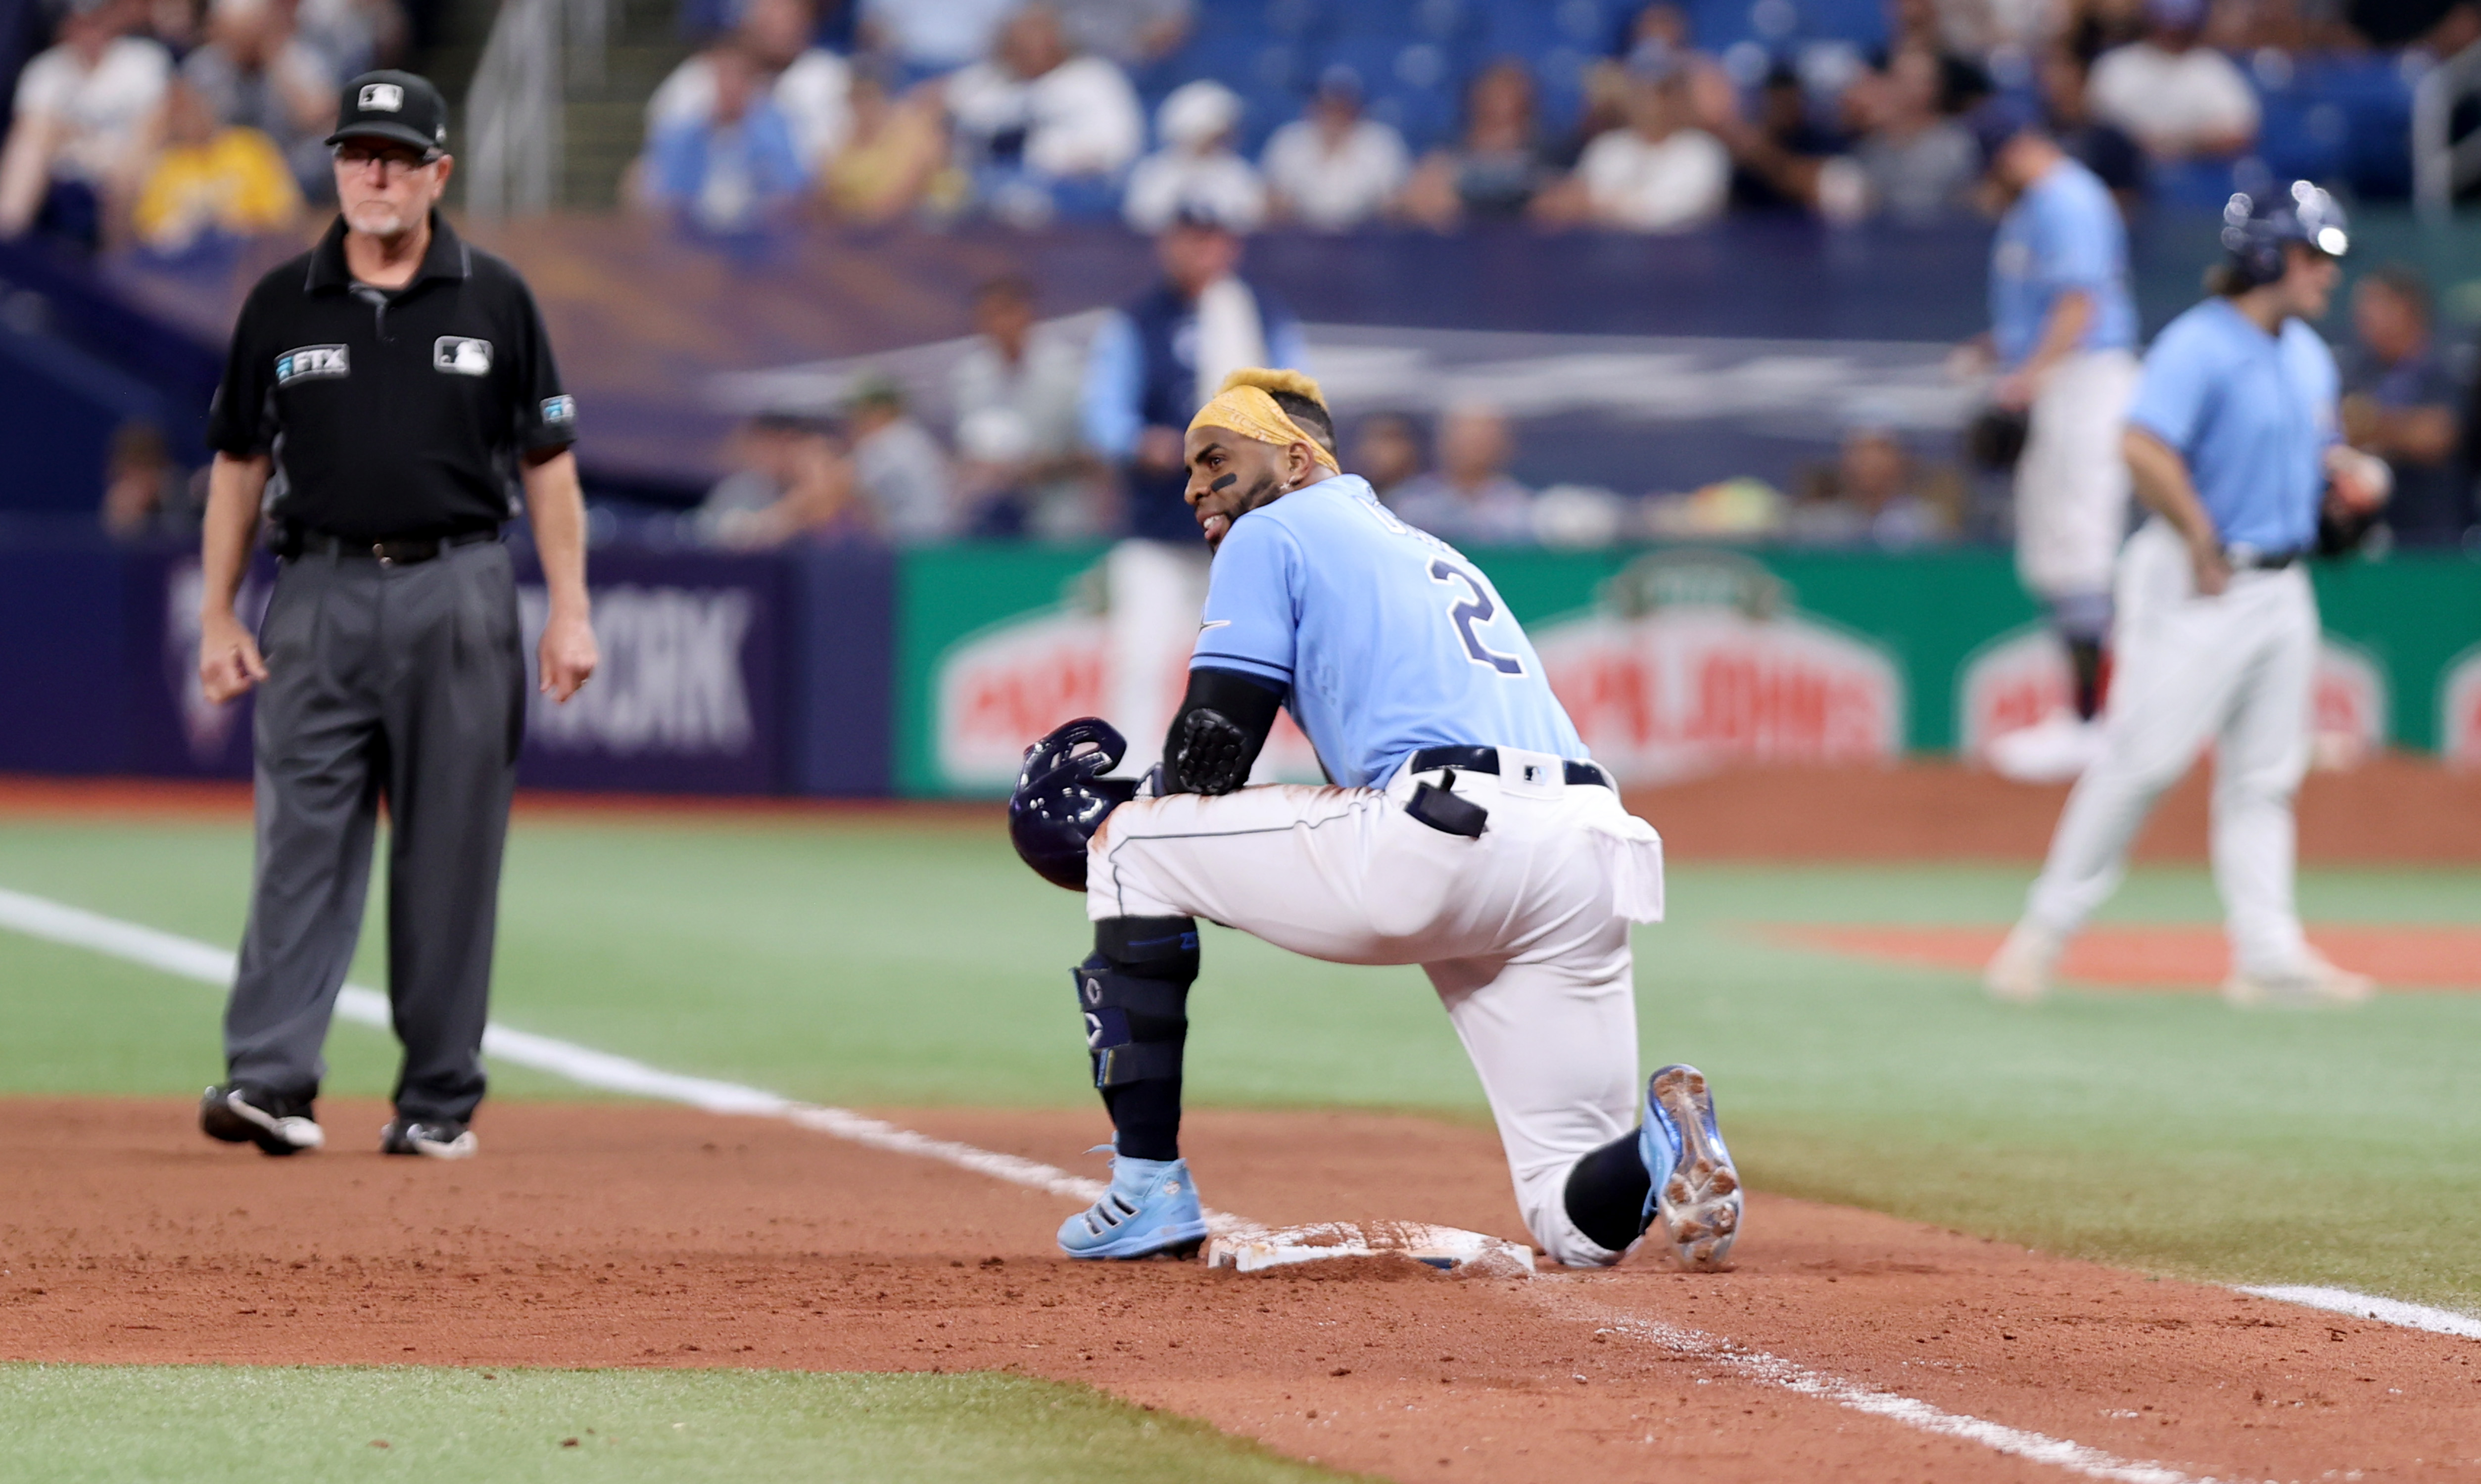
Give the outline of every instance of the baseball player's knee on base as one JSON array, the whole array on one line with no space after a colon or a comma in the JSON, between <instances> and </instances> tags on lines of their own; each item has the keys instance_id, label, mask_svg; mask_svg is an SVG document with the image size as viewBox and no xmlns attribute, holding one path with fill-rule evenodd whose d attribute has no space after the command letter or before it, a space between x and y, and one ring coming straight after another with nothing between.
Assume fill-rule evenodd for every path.
<instances>
[{"instance_id":1,"label":"baseball player's knee on base","mask_svg":"<svg viewBox=\"0 0 2481 1484\"><path fill-rule=\"evenodd\" d=\"M1138 1159L1178 1159L1182 1067L1188 1025L1186 1001L1199 971L1199 944L1196 921L1187 917L1116 917L1096 922L1096 950L1074 973L1096 1085L1114 1123L1116 1152Z\"/></svg>"}]
</instances>

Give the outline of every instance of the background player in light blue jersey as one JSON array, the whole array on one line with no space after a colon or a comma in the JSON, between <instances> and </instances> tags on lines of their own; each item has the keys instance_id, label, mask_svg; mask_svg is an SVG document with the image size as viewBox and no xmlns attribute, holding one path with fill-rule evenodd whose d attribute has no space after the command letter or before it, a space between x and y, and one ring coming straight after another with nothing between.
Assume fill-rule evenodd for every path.
<instances>
[{"instance_id":1,"label":"background player in light blue jersey","mask_svg":"<svg viewBox=\"0 0 2481 1484\"><path fill-rule=\"evenodd\" d=\"M2218 293L2166 325L2150 351L2123 444L2141 500L2154 516L2127 544L2119 571L2116 678L2105 715L2103 750L2072 792L2024 916L1987 971L1995 996L2023 1002L2042 997L2068 940L2117 886L2133 838L2161 791L2182 776L2208 741L2215 746L2210 851L2233 950L2225 997L2237 1005L2360 1002L2373 991L2367 978L2331 966L2306 942L2293 901L2294 794L2307 766L2320 620L2303 562L2317 550L2356 541L2386 496L2385 465L2339 443L2336 360L2311 324L2325 315L2348 241L2342 216L2323 192L2304 181L2271 199L2232 198Z\"/></svg>"},{"instance_id":2,"label":"background player in light blue jersey","mask_svg":"<svg viewBox=\"0 0 2481 1484\"><path fill-rule=\"evenodd\" d=\"M1258 370L1237 374L1188 430L1188 499L1215 557L1188 694L1168 735L1156 795L1117 803L1098 776L1116 761L1115 735L1096 754L1076 751L1101 725L1078 722L1033 748L1010 812L1020 850L1047 875L1086 889L1097 951L1076 973L1096 1080L1116 1129L1111 1191L1060 1230L1071 1257L1138 1257L1193 1246L1207 1232L1178 1139L1187 992L1197 975L1199 917L1329 962L1423 965L1475 1064L1500 1128L1527 1228L1554 1260L1581 1266L1611 1263L1659 1216L1674 1252L1692 1268L1721 1265L1739 1228L1741 1197L1701 1073L1666 1066L1639 1093L1629 924L1661 916L1661 846L1650 826L1629 815L1547 684L1539 658L1481 570L1447 544L1401 523L1334 461L1332 423L1308 378ZM1334 785L1241 787L1279 710L1291 708Z\"/></svg>"},{"instance_id":3,"label":"background player in light blue jersey","mask_svg":"<svg viewBox=\"0 0 2481 1484\"><path fill-rule=\"evenodd\" d=\"M1999 375L1992 396L2001 408L2027 416L2025 442L2014 472L2019 578L2040 602L2068 654L2072 679L2069 705L2036 726L1996 740L1989 760L2002 773L2031 782L2074 777L2097 754L2103 647L2109 624L2113 563L2128 527L2129 484L2118 447L2125 412L2135 382L2137 321L2130 291L2126 228L2117 204L2102 182L2046 134L2001 105L1993 105L1978 120L1994 185L2011 200L1994 240L1990 279L1991 342Z\"/></svg>"}]
</instances>

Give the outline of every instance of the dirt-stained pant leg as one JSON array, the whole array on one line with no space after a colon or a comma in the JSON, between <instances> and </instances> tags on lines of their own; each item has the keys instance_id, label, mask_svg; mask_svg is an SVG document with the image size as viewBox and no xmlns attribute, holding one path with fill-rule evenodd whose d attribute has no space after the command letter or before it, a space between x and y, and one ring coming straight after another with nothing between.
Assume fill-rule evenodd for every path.
<instances>
[{"instance_id":1,"label":"dirt-stained pant leg","mask_svg":"<svg viewBox=\"0 0 2481 1484\"><path fill-rule=\"evenodd\" d=\"M384 567L369 560L313 557L286 562L261 632L270 676L259 691L255 720L257 838L251 906L224 1027L230 1077L296 1096L312 1092L325 1072L320 1050L362 924L378 802L386 796L391 820L390 990L405 1060L397 1102L408 1117L467 1119L483 1092L479 1051L487 1003L500 861L523 716L524 673L509 555L502 546L461 546L430 562Z\"/></svg>"},{"instance_id":2,"label":"dirt-stained pant leg","mask_svg":"<svg viewBox=\"0 0 2481 1484\"><path fill-rule=\"evenodd\" d=\"M1627 921L1614 914L1606 859L1583 821L1623 811L1610 790L1562 785L1520 796L1489 775L1461 774L1455 791L1491 811L1489 827L1478 841L1442 833L1409 818L1401 807L1417 780L1403 776L1388 791L1282 786L1138 801L1115 810L1088 854L1088 916L1194 916L1236 927L1304 955L1344 963L1425 965L1478 1074L1507 1152L1520 1209L1535 1239L1560 1263L1599 1265L1616 1256L1575 1231L1560 1196L1575 1159L1634 1126L1636 1042Z\"/></svg>"}]
</instances>

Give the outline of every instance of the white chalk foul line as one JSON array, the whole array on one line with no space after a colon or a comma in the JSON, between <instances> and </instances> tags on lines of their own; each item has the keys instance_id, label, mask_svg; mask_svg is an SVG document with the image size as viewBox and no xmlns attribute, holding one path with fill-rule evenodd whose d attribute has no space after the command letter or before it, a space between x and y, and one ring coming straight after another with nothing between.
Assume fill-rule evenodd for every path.
<instances>
[{"instance_id":1,"label":"white chalk foul line","mask_svg":"<svg viewBox=\"0 0 2481 1484\"><path fill-rule=\"evenodd\" d=\"M494 1023L484 1030L484 1053L498 1060L554 1074L584 1085L733 1115L775 1117L870 1148L941 1161L1007 1183L1086 1202L1100 1199L1107 1185L1040 1162L923 1134L849 1109L797 1102L769 1091L722 1080L666 1071L625 1056ZM99 952L221 988L229 988L236 972L236 954L200 942L0 887L0 924L28 935ZM349 982L339 993L335 1013L345 1020L384 1029L392 1025L388 1000L379 991ZM1226 1212L1209 1211L1208 1218L1218 1234L1254 1230L1252 1224Z\"/></svg>"},{"instance_id":2,"label":"white chalk foul line","mask_svg":"<svg viewBox=\"0 0 2481 1484\"><path fill-rule=\"evenodd\" d=\"M1099 1199L1107 1185L1033 1160L922 1134L850 1110L802 1103L746 1085L666 1071L632 1058L493 1023L484 1031L485 1054L587 1085L731 1115L774 1117L876 1150L929 1159L1011 1184L1088 1202ZM1590 1315L1609 1329L1722 1367L1742 1378L2093 1477L2127 1484L2216 1484L2158 1464L2122 1460L2080 1444L1938 1409L1917 1399L1869 1388L1713 1336L1613 1311ZM236 955L207 944L0 887L0 927L123 959L226 989L236 971ZM2328 1288L2242 1288L2246 1293L2481 1340L2481 1319ZM385 995L349 982L340 993L336 1013L349 1020L385 1029L392 1024ZM1263 1230L1232 1213L1209 1211L1206 1217L1219 1235Z\"/></svg>"},{"instance_id":3,"label":"white chalk foul line","mask_svg":"<svg viewBox=\"0 0 2481 1484\"><path fill-rule=\"evenodd\" d=\"M2368 1295L2335 1288L2305 1286L2237 1286L2237 1291L2270 1299L2373 1319L2400 1326L2481 1341L2481 1318L2439 1308Z\"/></svg>"},{"instance_id":4,"label":"white chalk foul line","mask_svg":"<svg viewBox=\"0 0 2481 1484\"><path fill-rule=\"evenodd\" d=\"M1765 1352L1744 1348L1721 1337L1615 1312L1597 1314L1603 1328L1725 1369L1745 1380L1829 1402L1853 1411L1889 1419L1919 1430L1982 1445L1995 1451L2117 1484L2216 1484L2210 1480L2158 1463L2122 1459L2085 1445L1940 1409L1928 1403L1823 1372Z\"/></svg>"}]
</instances>

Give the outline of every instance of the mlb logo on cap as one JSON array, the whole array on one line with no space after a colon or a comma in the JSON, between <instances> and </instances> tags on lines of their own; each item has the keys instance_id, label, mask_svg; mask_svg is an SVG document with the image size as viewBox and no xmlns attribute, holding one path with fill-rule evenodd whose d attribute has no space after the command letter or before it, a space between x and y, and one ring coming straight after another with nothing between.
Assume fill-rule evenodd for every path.
<instances>
[{"instance_id":1,"label":"mlb logo on cap","mask_svg":"<svg viewBox=\"0 0 2481 1484\"><path fill-rule=\"evenodd\" d=\"M337 126L326 142L333 146L354 138L388 140L424 151L429 158L445 149L447 135L447 108L436 88L418 74L385 69L360 74L345 84L339 95Z\"/></svg>"}]
</instances>

